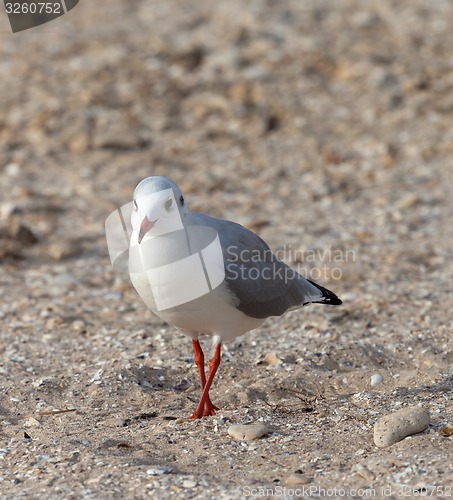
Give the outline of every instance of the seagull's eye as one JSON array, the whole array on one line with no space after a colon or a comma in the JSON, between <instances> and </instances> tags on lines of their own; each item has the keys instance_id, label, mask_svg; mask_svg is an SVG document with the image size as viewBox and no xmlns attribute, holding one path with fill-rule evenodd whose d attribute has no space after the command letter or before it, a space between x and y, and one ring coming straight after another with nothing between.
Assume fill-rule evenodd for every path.
<instances>
[{"instance_id":1,"label":"seagull's eye","mask_svg":"<svg viewBox=\"0 0 453 500\"><path fill-rule=\"evenodd\" d=\"M133 199L133 204L135 212L136 211L138 210L138 206L136 201L137 200Z\"/></svg>"},{"instance_id":2,"label":"seagull's eye","mask_svg":"<svg viewBox=\"0 0 453 500\"><path fill-rule=\"evenodd\" d=\"M179 200L182 207L184 204L184 199L183 195L181 195Z\"/></svg>"},{"instance_id":3,"label":"seagull's eye","mask_svg":"<svg viewBox=\"0 0 453 500\"><path fill-rule=\"evenodd\" d=\"M166 210L170 210L171 206L172 208L173 202L173 198L169 198L165 203L165 208Z\"/></svg>"}]
</instances>

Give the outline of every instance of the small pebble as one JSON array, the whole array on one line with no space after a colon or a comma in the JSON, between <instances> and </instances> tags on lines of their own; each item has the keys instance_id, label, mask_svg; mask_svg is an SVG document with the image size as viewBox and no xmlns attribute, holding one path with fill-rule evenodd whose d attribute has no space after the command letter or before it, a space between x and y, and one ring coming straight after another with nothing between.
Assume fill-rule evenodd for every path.
<instances>
[{"instance_id":1,"label":"small pebble","mask_svg":"<svg viewBox=\"0 0 453 500\"><path fill-rule=\"evenodd\" d=\"M174 389L178 391L185 391L191 386L190 382L186 379L182 379L179 383L174 386Z\"/></svg>"},{"instance_id":2,"label":"small pebble","mask_svg":"<svg viewBox=\"0 0 453 500\"><path fill-rule=\"evenodd\" d=\"M17 206L10 202L5 202L1 204L0 205L0 220L8 220L13 214L19 210Z\"/></svg>"},{"instance_id":3,"label":"small pebble","mask_svg":"<svg viewBox=\"0 0 453 500\"><path fill-rule=\"evenodd\" d=\"M71 325L74 330L79 331L84 330L86 326L84 321L79 319L78 320L74 320Z\"/></svg>"},{"instance_id":4,"label":"small pebble","mask_svg":"<svg viewBox=\"0 0 453 500\"><path fill-rule=\"evenodd\" d=\"M69 242L65 241L60 241L50 245L48 248L48 252L49 256L55 260L60 261L65 259L75 254L76 250L73 244Z\"/></svg>"},{"instance_id":5,"label":"small pebble","mask_svg":"<svg viewBox=\"0 0 453 500\"><path fill-rule=\"evenodd\" d=\"M193 488L197 486L197 485L196 481L189 479L183 481L182 486L185 488Z\"/></svg>"},{"instance_id":6,"label":"small pebble","mask_svg":"<svg viewBox=\"0 0 453 500\"><path fill-rule=\"evenodd\" d=\"M383 381L383 376L380 374L376 373L371 376L371 378L370 382L372 387L374 387L382 383Z\"/></svg>"},{"instance_id":7,"label":"small pebble","mask_svg":"<svg viewBox=\"0 0 453 500\"><path fill-rule=\"evenodd\" d=\"M285 483L286 485L293 486L309 484L312 480L311 478L307 477L300 473L292 473L286 478Z\"/></svg>"},{"instance_id":8,"label":"small pebble","mask_svg":"<svg viewBox=\"0 0 453 500\"><path fill-rule=\"evenodd\" d=\"M408 436L414 434L421 432L428 427L430 419L429 411L425 408L414 406L404 408L394 413L381 417L374 426L374 441L377 446L382 448L393 445Z\"/></svg>"},{"instance_id":9,"label":"small pebble","mask_svg":"<svg viewBox=\"0 0 453 500\"><path fill-rule=\"evenodd\" d=\"M15 163L8 163L4 168L4 173L9 176L12 177L17 177L20 175L21 171L21 169L19 165Z\"/></svg>"},{"instance_id":10,"label":"small pebble","mask_svg":"<svg viewBox=\"0 0 453 500\"><path fill-rule=\"evenodd\" d=\"M274 367L278 367L277 366L282 364L282 360L280 358L279 359L275 353L269 353L265 355L264 362Z\"/></svg>"},{"instance_id":11,"label":"small pebble","mask_svg":"<svg viewBox=\"0 0 453 500\"><path fill-rule=\"evenodd\" d=\"M354 464L351 470L353 472L355 472L364 479L368 481L371 481L375 479L375 477L373 473L366 467L362 464Z\"/></svg>"},{"instance_id":12,"label":"small pebble","mask_svg":"<svg viewBox=\"0 0 453 500\"><path fill-rule=\"evenodd\" d=\"M447 423L440 428L439 431L440 434L445 437L449 437L453 435L453 424L451 423Z\"/></svg>"},{"instance_id":13,"label":"small pebble","mask_svg":"<svg viewBox=\"0 0 453 500\"><path fill-rule=\"evenodd\" d=\"M40 422L36 419L35 418L30 416L31 417L26 418L24 422L24 425L27 427L37 427L41 426Z\"/></svg>"},{"instance_id":14,"label":"small pebble","mask_svg":"<svg viewBox=\"0 0 453 500\"><path fill-rule=\"evenodd\" d=\"M235 439L238 440L252 441L260 438L264 436L270 432L270 429L266 425L262 423L256 424L248 424L246 425L238 424L230 426L228 430L228 434Z\"/></svg>"},{"instance_id":15,"label":"small pebble","mask_svg":"<svg viewBox=\"0 0 453 500\"><path fill-rule=\"evenodd\" d=\"M157 476L161 475L165 475L170 473L172 472L172 468L171 467L163 466L161 467L155 467L148 469L147 469L146 473L149 475Z\"/></svg>"}]
</instances>

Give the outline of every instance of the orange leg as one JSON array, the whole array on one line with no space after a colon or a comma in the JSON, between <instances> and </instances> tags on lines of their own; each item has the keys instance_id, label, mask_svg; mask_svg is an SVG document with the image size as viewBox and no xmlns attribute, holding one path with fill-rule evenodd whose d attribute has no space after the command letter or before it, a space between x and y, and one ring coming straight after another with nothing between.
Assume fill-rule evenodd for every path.
<instances>
[{"instance_id":1,"label":"orange leg","mask_svg":"<svg viewBox=\"0 0 453 500\"><path fill-rule=\"evenodd\" d=\"M200 344L198 340L192 340L193 349L194 353L194 361L198 368L200 377L200 382L203 390L206 383L205 371L204 366L204 354Z\"/></svg>"},{"instance_id":2,"label":"orange leg","mask_svg":"<svg viewBox=\"0 0 453 500\"><path fill-rule=\"evenodd\" d=\"M221 344L219 343L216 347L213 358L208 362L209 368L208 379L206 380L204 369L204 355L198 340L193 340L194 354L194 360L198 367L200 375L200 381L203 389L199 404L193 414L189 419L197 419L206 416L215 415L215 410L219 409L211 402L209 395L209 391L221 360Z\"/></svg>"}]
</instances>

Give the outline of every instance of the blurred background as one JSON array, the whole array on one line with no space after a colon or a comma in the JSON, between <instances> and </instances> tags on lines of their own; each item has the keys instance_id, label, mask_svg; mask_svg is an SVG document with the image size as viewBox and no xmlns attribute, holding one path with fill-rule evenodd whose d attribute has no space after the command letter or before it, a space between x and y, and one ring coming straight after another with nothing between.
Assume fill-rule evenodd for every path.
<instances>
[{"instance_id":1,"label":"blurred background","mask_svg":"<svg viewBox=\"0 0 453 500\"><path fill-rule=\"evenodd\" d=\"M349 370L358 390L364 390L366 366L392 374L381 398L388 406L399 382L391 377L401 369L408 388L425 384L434 400L440 388L451 387L451 378L445 379L451 359L452 305L453 177L453 5L450 1L268 0L239 1L111 0L104 2L82 1L65 16L36 28L12 35L2 5L0 9L0 310L3 325L0 340L5 393L18 400L5 403L4 415L33 413L36 404L79 407L81 397L94 413L64 421L75 431L112 417L111 404L117 405L120 413L134 404L124 402L126 389L143 409L156 397L155 407L181 404L184 397L170 389L184 368L191 371L190 343L154 318L131 289L127 276L115 274L110 266L104 232L104 219L118 207L130 201L136 183L149 175L166 175L180 185L191 208L239 222L260 234L274 250L289 248L301 254L288 255L287 263L321 271L317 282L334 290L345 302L341 312L314 308L276 320L232 346L233 360L219 383L219 392L229 387L240 369L243 377L255 358L280 346L282 359L291 353L308 358L317 351L336 361L315 375L322 378L330 370ZM172 366L158 392L143 393L135 381L151 377L140 366ZM23 423L12 417L6 435L14 438ZM317 252L317 261L300 262L303 252ZM443 467L442 451L438 451L431 474ZM145 352L143 361L134 361L137 377L131 377L131 360ZM43 442L56 430L37 428ZM223 395L225 406L254 401L229 399ZM310 387L310 370L302 367L306 387ZM107 381L95 385L102 372ZM11 478L20 477L11 465Z\"/></svg>"}]
</instances>

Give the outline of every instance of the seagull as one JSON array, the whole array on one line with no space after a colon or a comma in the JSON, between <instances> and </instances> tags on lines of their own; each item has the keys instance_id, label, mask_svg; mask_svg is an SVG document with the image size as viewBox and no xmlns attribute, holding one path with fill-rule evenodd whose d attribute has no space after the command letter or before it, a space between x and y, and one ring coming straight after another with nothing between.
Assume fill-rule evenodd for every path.
<instances>
[{"instance_id":1,"label":"seagull","mask_svg":"<svg viewBox=\"0 0 453 500\"><path fill-rule=\"evenodd\" d=\"M219 408L212 403L209 392L221 360L221 344L259 327L268 317L279 316L312 303L338 305L343 302L331 291L305 278L277 258L259 236L237 223L209 216L190 209L180 188L171 180L162 176L152 176L141 181L134 191L131 216L132 233L129 244L129 272L132 284L146 305L153 313L192 340L195 363L198 369L202 392L200 400L190 419L214 416ZM206 375L204 354L199 341L200 334L213 337L214 354L208 363L208 371Z\"/></svg>"}]
</instances>

